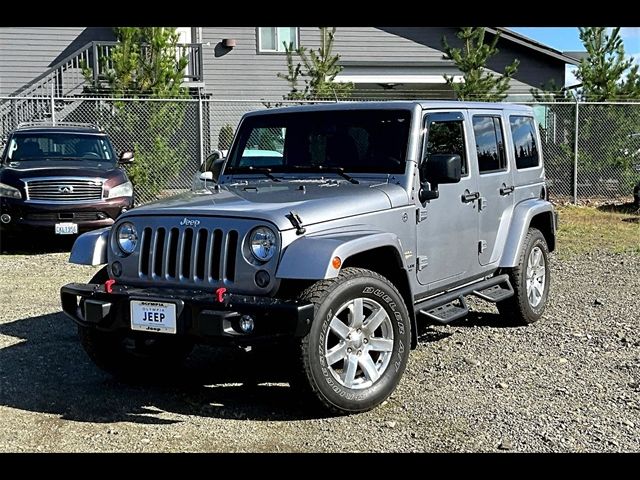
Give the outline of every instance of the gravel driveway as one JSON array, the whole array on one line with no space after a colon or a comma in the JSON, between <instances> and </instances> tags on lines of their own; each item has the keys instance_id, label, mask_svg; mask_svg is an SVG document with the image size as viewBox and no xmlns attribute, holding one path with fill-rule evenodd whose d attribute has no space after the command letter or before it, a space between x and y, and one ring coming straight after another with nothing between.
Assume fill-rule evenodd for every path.
<instances>
[{"instance_id":1,"label":"gravel driveway","mask_svg":"<svg viewBox=\"0 0 640 480\"><path fill-rule=\"evenodd\" d=\"M533 326L515 328L502 326L493 306L473 301L474 314L449 326L421 326L418 350L412 351L409 366L397 391L381 408L355 416L321 418L303 406L276 374L279 360L271 357L254 359L251 354L198 347L193 354L179 384L143 386L121 384L95 368L80 348L72 322L59 311L59 287L66 282L87 280L96 269L67 264L68 252L39 254L5 254L0 257L0 451L371 451L375 452L402 451L640 451L640 335L638 328L640 255L593 254L569 260L553 258L551 302L544 318ZM262 383L252 386L251 377Z\"/></svg>"}]
</instances>

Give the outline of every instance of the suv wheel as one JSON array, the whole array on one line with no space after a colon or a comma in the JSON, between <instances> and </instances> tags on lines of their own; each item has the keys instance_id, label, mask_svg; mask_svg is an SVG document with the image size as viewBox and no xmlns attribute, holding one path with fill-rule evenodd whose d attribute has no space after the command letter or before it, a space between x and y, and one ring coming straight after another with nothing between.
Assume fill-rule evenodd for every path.
<instances>
[{"instance_id":1,"label":"suv wheel","mask_svg":"<svg viewBox=\"0 0 640 480\"><path fill-rule=\"evenodd\" d=\"M186 339L178 337L162 337L158 335L147 335L129 331L115 332L103 332L91 327L78 326L78 334L82 345L85 351L94 363L103 370L117 377L128 380L151 379L158 379L176 372L193 347L193 343ZM109 278L105 267L95 274L89 283L103 283Z\"/></svg>"},{"instance_id":2,"label":"suv wheel","mask_svg":"<svg viewBox=\"0 0 640 480\"><path fill-rule=\"evenodd\" d=\"M395 389L405 369L410 349L410 323L408 311L399 292L387 279L374 272L358 268L346 268L335 278L317 282L302 293L301 299L315 303L315 316L309 334L300 340L297 350L299 360L297 376L301 387L326 409L336 414L346 414L370 410L384 401Z\"/></svg>"},{"instance_id":3,"label":"suv wheel","mask_svg":"<svg viewBox=\"0 0 640 480\"><path fill-rule=\"evenodd\" d=\"M516 267L507 270L512 285L515 291L515 295L497 304L498 310L506 321L519 325L532 323L540 319L546 306L550 283L549 250L544 236L538 229L530 228L525 238L522 250Z\"/></svg>"}]
</instances>

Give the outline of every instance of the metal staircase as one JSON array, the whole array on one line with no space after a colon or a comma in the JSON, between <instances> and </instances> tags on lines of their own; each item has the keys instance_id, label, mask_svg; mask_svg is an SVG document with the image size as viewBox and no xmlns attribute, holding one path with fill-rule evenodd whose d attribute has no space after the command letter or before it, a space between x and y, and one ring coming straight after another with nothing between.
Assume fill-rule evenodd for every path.
<instances>
[{"instance_id":1,"label":"metal staircase","mask_svg":"<svg viewBox=\"0 0 640 480\"><path fill-rule=\"evenodd\" d=\"M95 96L95 90L112 67L111 52L117 42L95 41L88 43L58 62L43 73L10 95L11 98L0 103L0 137L22 122L43 120L62 121L82 104L81 96ZM202 86L202 44L181 44L177 47L186 49L189 61L183 82L188 86L193 85ZM94 91L87 92L87 87L93 87ZM56 99L65 99L57 102Z\"/></svg>"}]
</instances>

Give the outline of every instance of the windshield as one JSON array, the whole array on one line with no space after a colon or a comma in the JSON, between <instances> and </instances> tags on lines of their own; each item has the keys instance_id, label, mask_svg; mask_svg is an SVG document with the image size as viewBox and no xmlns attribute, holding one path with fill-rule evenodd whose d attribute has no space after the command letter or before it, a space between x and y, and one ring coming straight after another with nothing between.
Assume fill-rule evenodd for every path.
<instances>
[{"instance_id":1,"label":"windshield","mask_svg":"<svg viewBox=\"0 0 640 480\"><path fill-rule=\"evenodd\" d=\"M102 161L114 162L114 154L107 137L99 135L66 133L15 133L11 139L7 148L7 161L13 162L18 161L51 160L92 160L97 162Z\"/></svg>"},{"instance_id":2,"label":"windshield","mask_svg":"<svg viewBox=\"0 0 640 480\"><path fill-rule=\"evenodd\" d=\"M224 173L247 173L266 169L270 172L330 171L341 170L352 173L404 173L405 161L409 133L411 113L406 110L345 110L337 111L296 112L249 117L242 123L236 142Z\"/></svg>"}]
</instances>

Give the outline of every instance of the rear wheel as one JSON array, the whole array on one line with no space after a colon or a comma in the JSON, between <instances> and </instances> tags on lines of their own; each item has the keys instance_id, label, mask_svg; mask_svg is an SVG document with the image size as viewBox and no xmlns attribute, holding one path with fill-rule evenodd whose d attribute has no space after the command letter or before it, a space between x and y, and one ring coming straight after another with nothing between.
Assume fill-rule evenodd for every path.
<instances>
[{"instance_id":1,"label":"rear wheel","mask_svg":"<svg viewBox=\"0 0 640 480\"><path fill-rule=\"evenodd\" d=\"M498 310L505 320L511 323L519 325L533 323L540 319L546 306L550 284L549 251L544 236L538 229L530 228L525 238L522 250L516 267L507 270L510 280L515 292L514 296L497 303Z\"/></svg>"},{"instance_id":2,"label":"rear wheel","mask_svg":"<svg viewBox=\"0 0 640 480\"><path fill-rule=\"evenodd\" d=\"M354 413L369 410L380 404L394 391L405 369L409 353L411 332L408 312L400 293L387 279L371 271L358 268L345 268L337 278L317 282L301 294L301 299L315 304L315 316L309 334L302 338L298 346L298 386L325 409L338 414Z\"/></svg>"},{"instance_id":3,"label":"rear wheel","mask_svg":"<svg viewBox=\"0 0 640 480\"><path fill-rule=\"evenodd\" d=\"M130 380L150 379L155 380L177 372L185 359L193 349L193 343L182 337L164 337L159 334L148 334L126 330L117 332L104 332L91 327L78 326L78 334L82 345L86 353L99 368L117 377ZM109 279L106 266L94 275L89 283L103 283Z\"/></svg>"}]
</instances>

